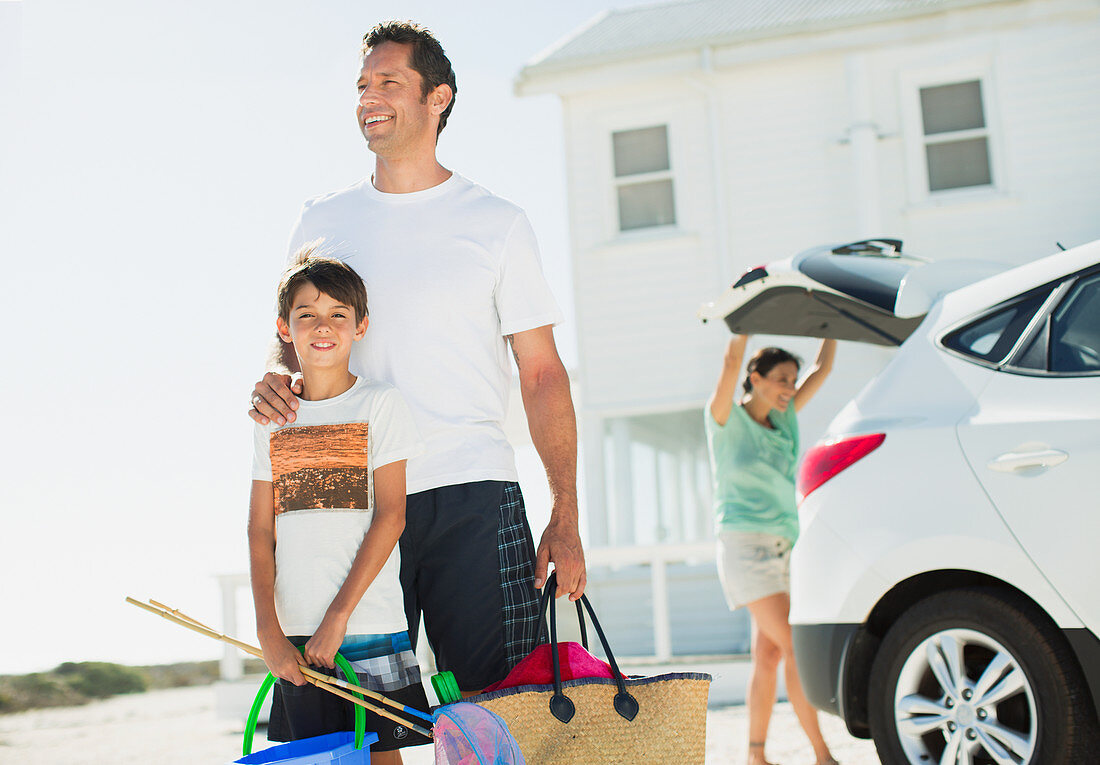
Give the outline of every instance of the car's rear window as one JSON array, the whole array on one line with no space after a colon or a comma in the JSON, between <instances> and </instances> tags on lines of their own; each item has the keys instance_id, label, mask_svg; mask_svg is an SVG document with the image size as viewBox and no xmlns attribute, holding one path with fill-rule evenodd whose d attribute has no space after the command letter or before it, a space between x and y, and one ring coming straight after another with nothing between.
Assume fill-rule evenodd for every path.
<instances>
[{"instance_id":1,"label":"car's rear window","mask_svg":"<svg viewBox=\"0 0 1100 765\"><path fill-rule=\"evenodd\" d=\"M844 294L889 312L893 312L901 282L913 267L913 261L875 255L838 255L830 253L820 253L806 259L799 264L799 270L811 278Z\"/></svg>"}]
</instances>

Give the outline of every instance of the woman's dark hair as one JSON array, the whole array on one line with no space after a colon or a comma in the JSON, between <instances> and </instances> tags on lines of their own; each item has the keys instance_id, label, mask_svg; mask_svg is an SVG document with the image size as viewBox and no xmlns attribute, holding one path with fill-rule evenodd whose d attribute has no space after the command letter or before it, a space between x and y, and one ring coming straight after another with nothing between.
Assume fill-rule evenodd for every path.
<instances>
[{"instance_id":1,"label":"woman's dark hair","mask_svg":"<svg viewBox=\"0 0 1100 765\"><path fill-rule=\"evenodd\" d=\"M384 42L411 45L409 66L422 77L421 103L438 85L447 84L450 88L452 96L450 102L440 116L437 131L437 137L445 126L452 110L457 92L456 80L452 65L440 43L427 28L410 21L389 20L378 24L364 36L360 55L366 55L371 49Z\"/></svg>"},{"instance_id":2,"label":"woman's dark hair","mask_svg":"<svg viewBox=\"0 0 1100 765\"><path fill-rule=\"evenodd\" d=\"M746 394L751 392L752 388L751 381L752 372L758 373L762 376L766 376L774 367L782 363L793 362L798 369L801 365L800 359L786 350L776 347L765 347L757 351L750 360L747 366L743 387Z\"/></svg>"}]
</instances>

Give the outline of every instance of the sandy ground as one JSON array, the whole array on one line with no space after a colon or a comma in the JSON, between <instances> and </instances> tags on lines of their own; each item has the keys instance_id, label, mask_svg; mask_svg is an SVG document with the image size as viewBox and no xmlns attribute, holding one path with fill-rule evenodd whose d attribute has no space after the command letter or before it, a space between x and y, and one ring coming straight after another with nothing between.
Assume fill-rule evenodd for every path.
<instances>
[{"instance_id":1,"label":"sandy ground","mask_svg":"<svg viewBox=\"0 0 1100 765\"><path fill-rule=\"evenodd\" d=\"M115 698L80 707L34 711L0 717L0 763L15 765L124 765L134 764L183 765L229 763L240 756L243 723L216 719L214 693L210 687L158 691ZM744 707L736 706L709 710L707 724L707 765L744 763L747 722ZM813 765L813 755L789 704L776 705L768 747L768 758L782 765ZM838 718L822 715L822 725L836 757L845 765L872 765L878 762L872 743L851 738ZM434 760L430 746L406 751L405 765L430 765ZM262 736L258 736L257 749L263 746Z\"/></svg>"}]
</instances>

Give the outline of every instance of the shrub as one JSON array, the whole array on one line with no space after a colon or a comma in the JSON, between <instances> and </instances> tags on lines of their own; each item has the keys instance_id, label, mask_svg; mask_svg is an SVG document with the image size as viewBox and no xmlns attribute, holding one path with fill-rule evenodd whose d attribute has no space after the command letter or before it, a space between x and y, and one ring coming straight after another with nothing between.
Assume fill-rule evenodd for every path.
<instances>
[{"instance_id":1,"label":"shrub","mask_svg":"<svg viewBox=\"0 0 1100 765\"><path fill-rule=\"evenodd\" d=\"M66 662L56 668L55 673L72 689L90 698L106 698L113 695L146 691L147 684L143 675L133 668L106 662Z\"/></svg>"},{"instance_id":2,"label":"shrub","mask_svg":"<svg viewBox=\"0 0 1100 765\"><path fill-rule=\"evenodd\" d=\"M6 712L13 712L31 708L53 707L87 703L88 697L73 689L66 683L50 673L34 673L26 675L0 678L0 687L4 700L1 708Z\"/></svg>"}]
</instances>

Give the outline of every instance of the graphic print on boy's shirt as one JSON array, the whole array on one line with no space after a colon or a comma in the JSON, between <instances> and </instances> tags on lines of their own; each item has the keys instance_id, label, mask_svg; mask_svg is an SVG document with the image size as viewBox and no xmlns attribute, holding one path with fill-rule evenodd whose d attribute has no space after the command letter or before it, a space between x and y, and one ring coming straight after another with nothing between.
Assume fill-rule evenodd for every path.
<instances>
[{"instance_id":1,"label":"graphic print on boy's shirt","mask_svg":"<svg viewBox=\"0 0 1100 765\"><path fill-rule=\"evenodd\" d=\"M270 453L276 515L294 511L343 509L372 510L373 498L368 432L368 423L353 423L288 427L273 431L270 436Z\"/></svg>"}]
</instances>

